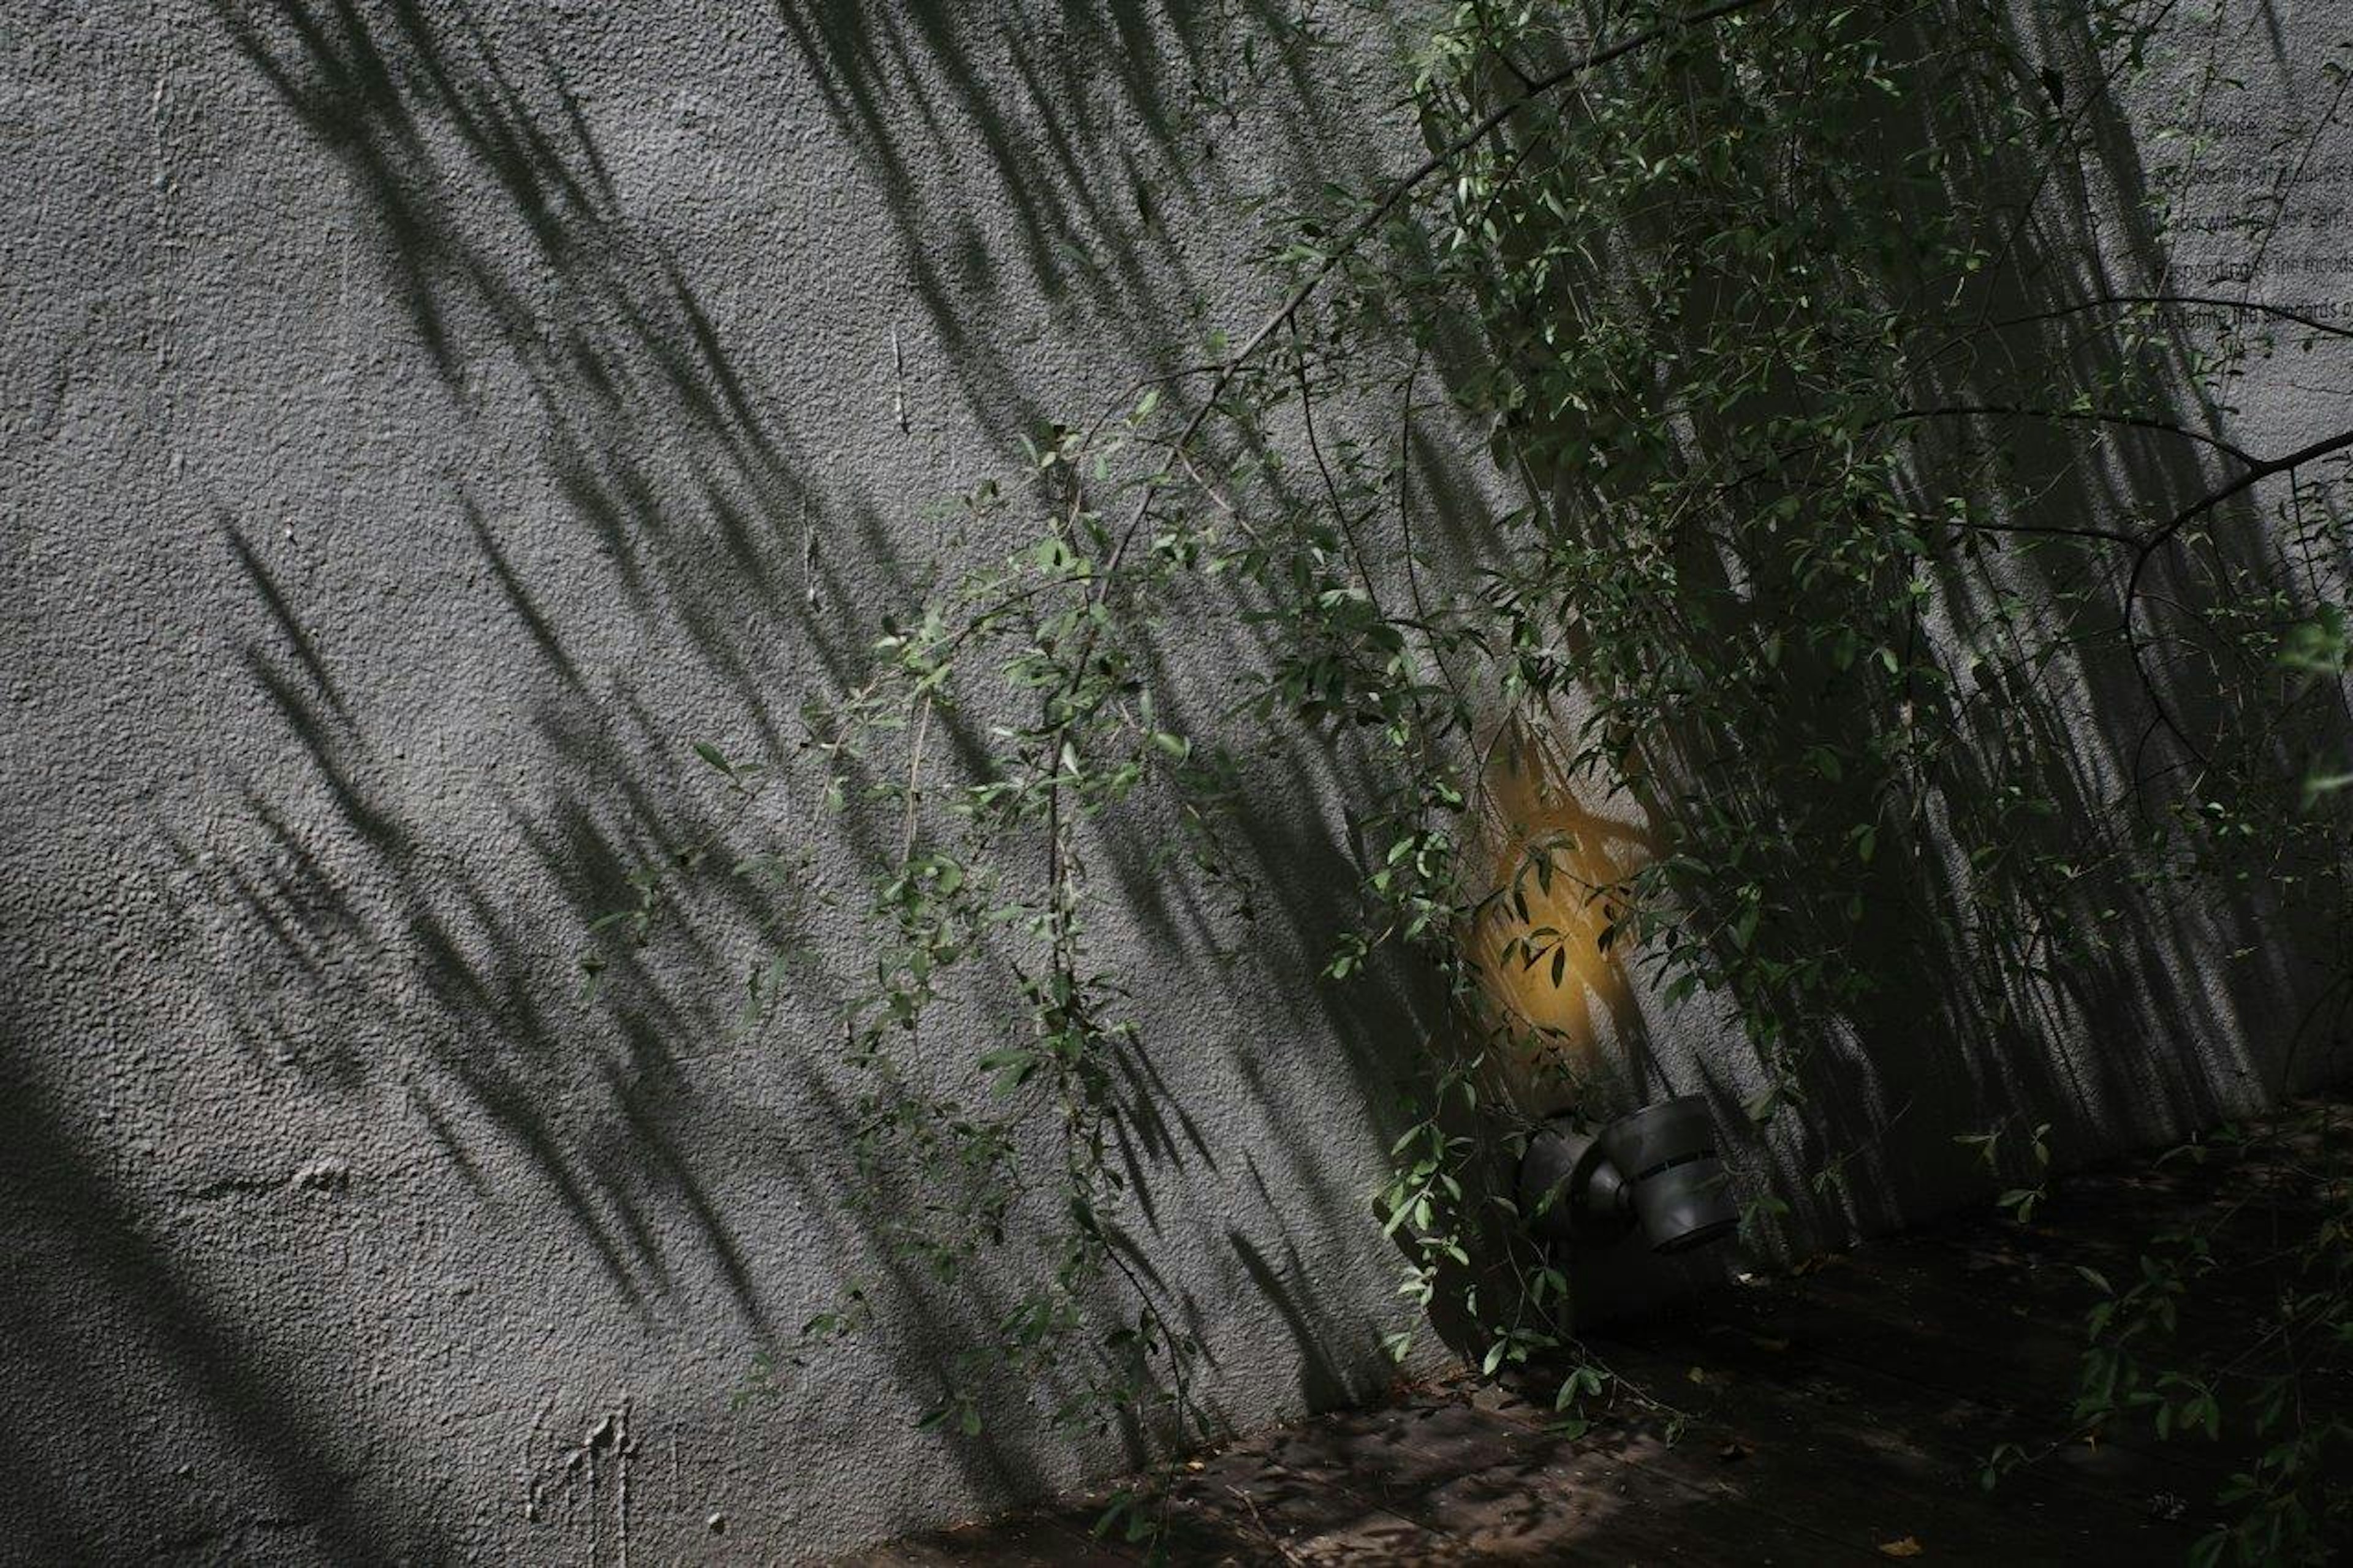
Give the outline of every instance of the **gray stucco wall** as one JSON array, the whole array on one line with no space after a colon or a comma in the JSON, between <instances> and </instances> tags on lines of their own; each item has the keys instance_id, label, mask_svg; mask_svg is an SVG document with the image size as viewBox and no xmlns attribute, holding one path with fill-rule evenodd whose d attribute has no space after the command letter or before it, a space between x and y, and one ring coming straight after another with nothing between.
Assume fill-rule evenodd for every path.
<instances>
[{"instance_id":1,"label":"gray stucco wall","mask_svg":"<svg viewBox=\"0 0 2353 1568\"><path fill-rule=\"evenodd\" d=\"M1120 1452L917 1434L939 1367L852 1346L775 1400L729 1408L760 1342L790 1335L872 1258L837 1215L843 1118L822 958L783 1017L748 1037L732 1021L744 931L609 1008L578 1004L580 931L642 860L698 840L727 803L689 741L748 753L791 740L800 700L849 668L949 545L932 510L995 467L1035 416L1098 397L1249 291L1244 199L1370 164L1362 113L1324 62L1325 103L1279 77L1228 110L1195 98L1237 79L1242 8L555 5L289 4L18 8L0 28L7 564L5 1124L7 1420L29 1466L0 1506L0 1558L56 1561L159 1548L197 1559L617 1561L776 1560L963 1515L1118 1464ZM1200 1140L1169 1161L1164 1224L1218 1343L1221 1403L1248 1425L1369 1388L1392 1283L1363 1190L1379 1155L1347 1020L1282 984L1292 922L1206 986L1189 978L1199 946L1175 910L1125 939L1141 990L1183 1005L1197 1046L1172 1090ZM1264 828L1287 885L1308 889L1332 854L1306 779ZM936 1042L968 1060L985 1021ZM860 900L846 851L832 891Z\"/></svg>"},{"instance_id":2,"label":"gray stucco wall","mask_svg":"<svg viewBox=\"0 0 2353 1568\"><path fill-rule=\"evenodd\" d=\"M728 804L686 743L788 744L800 698L855 667L879 610L908 600L958 543L931 507L987 471L1030 419L1082 405L1261 300L1248 200L1391 166L1403 155L1377 29L1230 89L1251 6L464 5L456 0L164 2L132 16L23 4L0 26L0 498L5 500L5 736L0 736L0 1401L18 1471L0 1499L0 1558L48 1562L156 1553L195 1560L767 1561L844 1546L1100 1474L1123 1450L917 1434L943 1339L850 1346L773 1399L731 1407L755 1344L792 1331L872 1258L836 1205L841 1108L825 1003L855 954L817 952L781 1018L748 1037L732 1022L742 934L710 910L680 956L615 1008L576 1003L580 930L625 897L630 867L702 840ZM1415 1001L1381 980L1339 994L1301 981L1340 880L1342 763L1314 755L1264 764L1253 838L1277 903L1245 942L1139 884L1124 943L1142 1017L1179 1019L1154 1234L1212 1342L1216 1403L1240 1426L1367 1393L1383 1378L1396 1259L1366 1215L1381 1156L1381 1062L1412 1032ZM2272 258L2294 305L2353 300L2330 234L2304 226ZM2258 400L2250 444L2285 444L2331 414L2301 382ZM2216 1103L2153 1087L2112 1141L2147 1137ZM2341 213L2343 139L2307 183ZM938 1049L962 1060L989 1026L977 1007Z\"/></svg>"}]
</instances>

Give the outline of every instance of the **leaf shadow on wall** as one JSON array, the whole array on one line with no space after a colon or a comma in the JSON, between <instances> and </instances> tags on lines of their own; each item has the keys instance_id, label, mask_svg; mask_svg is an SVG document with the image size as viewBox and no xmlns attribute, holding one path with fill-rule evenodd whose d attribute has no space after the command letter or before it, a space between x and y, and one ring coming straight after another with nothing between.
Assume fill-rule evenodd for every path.
<instances>
[{"instance_id":1,"label":"leaf shadow on wall","mask_svg":"<svg viewBox=\"0 0 2353 1568\"><path fill-rule=\"evenodd\" d=\"M414 539L420 570L451 590L448 708L492 697L520 710L498 742L526 765L500 771L420 742L414 690L339 630L257 522L226 508L215 537L251 594L237 652L300 766L240 766L230 829L165 831L179 897L245 911L221 1004L254 1058L319 1095L401 1119L502 1230L651 1338L712 1295L744 1346L785 1341L840 1275L871 1279L908 1325L868 1352L911 1412L935 1394L964 1323L995 1321L1012 1296L987 1278L943 1286L890 1263L843 1206L839 1131L854 1115L830 1015L860 968L853 932L796 892L737 881L707 904L678 904L599 1016L576 1006L578 933L637 896L632 873L677 865L747 829L742 805L686 752L680 710L734 714L746 752L789 753L799 693L849 685L868 657L864 607L918 602L935 574L898 506L799 437L776 356L746 353L740 279L712 293L695 259L640 220L552 40L524 21L396 0L216 1L222 37L290 120L335 159L407 333L453 406L485 427L517 407L535 438L522 457L493 438L448 462L448 513ZM784 13L769 66L806 73L885 198L881 216L990 461L1067 396L983 323L1016 295L1050 303L1039 331L1086 330L1149 367L1185 337L1164 305L1208 291L1171 232L1182 204L1231 200L1229 186L1193 183L1185 113L1158 97L1165 65L1198 71L1222 47L1223 10L1037 7L978 21L947 6ZM1253 1244L1317 1270L1362 1218L1362 1171L1335 1163L1332 1116L1377 1128L1381 1075L1411 1044L1428 1002L1405 982L1309 996L1282 1024L1344 1043L1329 1063L1230 1039L1146 1038L1124 1125L1141 1237L1166 1241L1230 1182L1215 1141L1246 1135L1280 1173L1253 1179ZM1339 919L1349 858L1314 803L1347 790L1349 758L1288 756L1248 837L1282 936L1254 964L1296 967ZM1171 1305L1201 1333L1249 1312L1301 1337L1301 1400L1334 1398L1381 1327L1300 1287L1252 1304L1265 1269L1208 1241L1208 1264L1160 1277ZM941 1449L958 1479L934 1504L1033 1494L1074 1479L1070 1445L1009 1426ZM812 921L791 1005L755 1035L735 1019L748 931ZM1157 878L1134 900L1137 930L1181 963L1219 917ZM1109 76L1019 45L1027 27L1107 29L1121 44ZM786 1408L807 1441L855 1441L871 1415L804 1390ZM853 816L821 846L842 867L871 862L891 836ZM1294 167L1342 146L1329 116L1295 124ZM1009 998L976 995L963 1028L982 1037L1009 1023ZM512 467L525 469L553 525L512 517ZM983 157L942 163L947 121L977 127ZM569 1389L559 1418L587 1426L611 1390ZM1010 242L970 224L995 205L1013 214ZM1009 51L1009 74L970 68L983 50ZM363 522L320 519L329 549ZM1204 1084L1241 1100L1197 1112Z\"/></svg>"}]
</instances>

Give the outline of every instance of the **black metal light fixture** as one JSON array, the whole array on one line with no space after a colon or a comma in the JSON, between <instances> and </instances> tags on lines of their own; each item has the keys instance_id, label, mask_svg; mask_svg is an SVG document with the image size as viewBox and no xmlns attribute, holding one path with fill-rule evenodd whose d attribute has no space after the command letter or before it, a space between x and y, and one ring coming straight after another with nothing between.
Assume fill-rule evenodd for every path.
<instances>
[{"instance_id":1,"label":"black metal light fixture","mask_svg":"<svg viewBox=\"0 0 2353 1568\"><path fill-rule=\"evenodd\" d=\"M1682 1253L1724 1238L1737 1229L1738 1215L1716 1147L1715 1125L1703 1096L1684 1095L1652 1103L1604 1125L1597 1133L1583 1132L1564 1118L1546 1122L1531 1140L1520 1166L1518 1184L1522 1212L1537 1234L1548 1240L1607 1245L1639 1228L1658 1254Z\"/></svg>"}]
</instances>

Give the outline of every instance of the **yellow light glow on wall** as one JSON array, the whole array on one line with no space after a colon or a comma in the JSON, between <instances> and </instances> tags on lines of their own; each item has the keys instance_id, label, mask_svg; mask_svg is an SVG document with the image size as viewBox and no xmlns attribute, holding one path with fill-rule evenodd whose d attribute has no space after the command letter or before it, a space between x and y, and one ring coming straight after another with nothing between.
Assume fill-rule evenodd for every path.
<instances>
[{"instance_id":1,"label":"yellow light glow on wall","mask_svg":"<svg viewBox=\"0 0 2353 1568\"><path fill-rule=\"evenodd\" d=\"M1629 803L1594 801L1602 787L1568 781L1554 750L1516 732L1496 746L1485 774L1481 817L1494 897L1472 930L1472 952L1488 996L1504 1016L1541 1038L1525 1068L1535 1073L1551 1068L1582 1079L1612 1066L1614 1043L1631 1037L1636 1007L1621 952L1603 942L1614 908L1606 892L1650 859L1652 840Z\"/></svg>"}]
</instances>

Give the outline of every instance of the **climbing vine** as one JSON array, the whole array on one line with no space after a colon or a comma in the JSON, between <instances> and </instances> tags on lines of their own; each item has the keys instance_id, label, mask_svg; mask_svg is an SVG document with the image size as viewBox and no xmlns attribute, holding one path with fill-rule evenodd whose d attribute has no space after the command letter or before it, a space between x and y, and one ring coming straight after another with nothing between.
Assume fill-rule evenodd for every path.
<instances>
[{"instance_id":1,"label":"climbing vine","mask_svg":"<svg viewBox=\"0 0 2353 1568\"><path fill-rule=\"evenodd\" d=\"M1408 1260L1398 1359L1430 1314L1468 1323L1477 1368L1552 1367L1566 1424L1627 1389L1574 1344L1563 1268L1528 1239L1507 1177L1535 1116L1706 1087L1743 1121L1747 1234L1768 1251L1879 1218L1852 1180L1897 1132L1965 1143L2024 1221L2106 1102L2080 1051L2134 966L2256 925L2335 980L2305 1023L2333 1029L2348 977L2343 482L2353 430L2258 450L2234 436L2234 399L2260 364L2353 338L2342 325L2241 289L2183 281L2184 217L2216 184L2216 103L2233 93L2228 16L2168 4L1554 5L1480 0L1430 29L1409 86L1424 155L1377 189L1330 192L1268 252L1269 313L1100 412L1029 434L1026 460L961 500L965 533L1017 547L887 623L860 684L811 700L799 756L707 763L747 796L781 776L819 777L827 806L892 825L863 917L871 973L843 1021L859 1182L890 1257L946 1286L981 1268L1025 1283L954 1361L929 1420L975 1435L1009 1387L1068 1428L1139 1427L1166 1450L1208 1436L1195 1336L1136 1237L1122 1130L1152 1114L1139 1018L1099 937L1120 894L1103 860L1121 823L1145 823L1165 871L1250 897L1235 830L1252 735L1344 751L1356 765L1355 912L1321 979L1409 969L1445 1006L1419 1061L1377 1210ZM1704 1070L1640 1037L1606 1067L1517 998L1600 961L1637 976L1660 1016L1700 1020L1743 1057ZM1248 628L1232 709L1213 724L1180 723L1162 634L1205 625ZM2228 238L2251 277L2348 79L2341 50ZM1496 781L1514 775L1638 823L1641 853L1597 857L1594 827L1516 820ZM917 1043L974 992L1002 993L1018 1021L952 1078ZM2155 1285L2132 1287L2093 1331L2101 1366L2137 1334ZM870 1327L871 1293L855 1286L786 1354ZM2249 1481L2250 1506L2293 1522L2276 1471L2318 1468L2301 1449ZM1431 447L1479 459L1473 496L1432 482ZM1122 1494L1105 1524L1152 1536L1149 1500ZM653 892L604 934L643 941ZM2320 1274L2342 1322L2342 1254ZM2267 1552L2317 1540L2265 1523Z\"/></svg>"}]
</instances>

